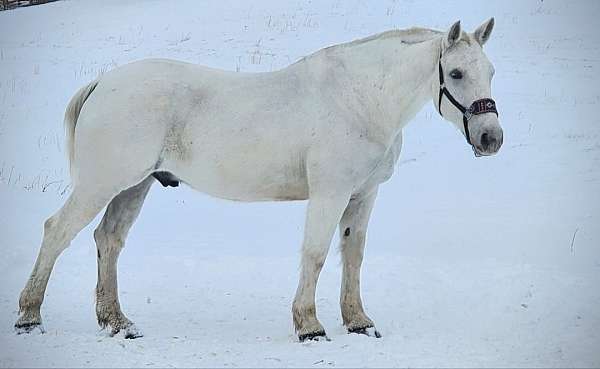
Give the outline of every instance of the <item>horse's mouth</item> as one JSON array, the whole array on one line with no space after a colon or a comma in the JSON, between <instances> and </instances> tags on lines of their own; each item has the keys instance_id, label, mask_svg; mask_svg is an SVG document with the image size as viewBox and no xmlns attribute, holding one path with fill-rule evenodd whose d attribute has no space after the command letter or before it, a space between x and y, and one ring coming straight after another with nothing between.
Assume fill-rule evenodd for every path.
<instances>
[{"instance_id":1,"label":"horse's mouth","mask_svg":"<svg viewBox=\"0 0 600 369\"><path fill-rule=\"evenodd\" d=\"M480 153L480 152L476 147L476 146L472 144L471 147L473 151L475 157L480 157L484 155Z\"/></svg>"},{"instance_id":2,"label":"horse's mouth","mask_svg":"<svg viewBox=\"0 0 600 369\"><path fill-rule=\"evenodd\" d=\"M475 145L471 145L471 147L473 151L475 157L482 157L495 155L497 152L498 151L492 152L487 152L482 148L478 147Z\"/></svg>"}]
</instances>

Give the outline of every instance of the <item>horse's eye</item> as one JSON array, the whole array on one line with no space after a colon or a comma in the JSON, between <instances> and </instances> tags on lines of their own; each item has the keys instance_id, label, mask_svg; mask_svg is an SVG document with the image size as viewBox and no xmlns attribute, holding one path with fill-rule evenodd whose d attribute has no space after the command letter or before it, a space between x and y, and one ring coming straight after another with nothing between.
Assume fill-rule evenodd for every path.
<instances>
[{"instance_id":1,"label":"horse's eye","mask_svg":"<svg viewBox=\"0 0 600 369\"><path fill-rule=\"evenodd\" d=\"M451 78L456 79L462 79L463 75L461 71L457 69L455 69L450 72L450 74Z\"/></svg>"}]
</instances>

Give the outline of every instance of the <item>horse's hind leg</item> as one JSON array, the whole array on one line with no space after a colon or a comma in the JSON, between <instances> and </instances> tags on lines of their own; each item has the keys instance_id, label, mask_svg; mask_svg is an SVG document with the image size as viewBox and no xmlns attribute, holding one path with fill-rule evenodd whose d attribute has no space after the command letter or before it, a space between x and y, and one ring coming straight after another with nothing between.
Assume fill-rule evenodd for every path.
<instances>
[{"instance_id":1,"label":"horse's hind leg","mask_svg":"<svg viewBox=\"0 0 600 369\"><path fill-rule=\"evenodd\" d=\"M154 180L151 175L143 181L135 186L123 191L110 202L100 224L94 232L94 237L97 245L98 279L96 290L96 312L99 325L104 328L108 326L113 335L123 330L126 338L136 338L142 336L133 323L122 313L118 297L117 276L117 262L119 254L124 245L127 233L139 214L146 196Z\"/></svg>"},{"instance_id":2,"label":"horse's hind leg","mask_svg":"<svg viewBox=\"0 0 600 369\"><path fill-rule=\"evenodd\" d=\"M40 309L50 275L58 257L66 248L74 237L90 222L115 194L110 189L96 185L94 186L76 186L71 194L61 209L47 220L44 225L44 231L42 244L32 272L20 296L19 303L20 315L15 325L18 333L26 333L38 326L42 332Z\"/></svg>"}]
</instances>

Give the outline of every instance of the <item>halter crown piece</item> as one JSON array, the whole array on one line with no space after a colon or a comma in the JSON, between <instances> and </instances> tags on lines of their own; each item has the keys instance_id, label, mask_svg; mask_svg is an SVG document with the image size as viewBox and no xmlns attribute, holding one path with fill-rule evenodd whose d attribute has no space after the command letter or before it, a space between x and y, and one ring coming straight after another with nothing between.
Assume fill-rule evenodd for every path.
<instances>
[{"instance_id":1,"label":"halter crown piece","mask_svg":"<svg viewBox=\"0 0 600 369\"><path fill-rule=\"evenodd\" d=\"M487 113L495 113L498 117L498 112L496 108L496 104L494 100L490 98L484 98L474 101L469 108L466 108L454 98L446 87L444 81L444 75L441 63L442 54L440 51L439 66L439 78L440 86L438 104L439 113L443 117L441 109L441 104L444 94L452 104L462 113L465 135L468 144L472 146L468 124L468 123L472 116Z\"/></svg>"}]
</instances>

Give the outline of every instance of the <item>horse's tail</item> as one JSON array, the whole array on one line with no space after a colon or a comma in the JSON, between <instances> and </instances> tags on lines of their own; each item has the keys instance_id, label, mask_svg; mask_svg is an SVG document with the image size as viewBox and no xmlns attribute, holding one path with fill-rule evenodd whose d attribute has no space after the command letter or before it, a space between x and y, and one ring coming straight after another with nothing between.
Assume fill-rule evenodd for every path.
<instances>
[{"instance_id":1,"label":"horse's tail","mask_svg":"<svg viewBox=\"0 0 600 369\"><path fill-rule=\"evenodd\" d=\"M72 181L76 180L73 166L74 156L74 140L76 124L83 106L85 102L94 90L99 82L100 81L96 80L91 82L77 91L70 101L65 112L64 124L65 128L66 141L69 163L69 168Z\"/></svg>"}]
</instances>

